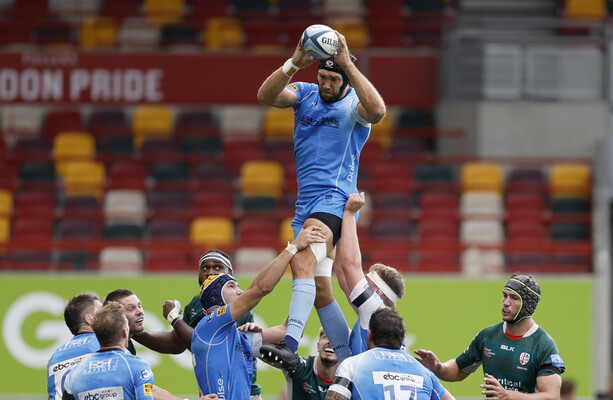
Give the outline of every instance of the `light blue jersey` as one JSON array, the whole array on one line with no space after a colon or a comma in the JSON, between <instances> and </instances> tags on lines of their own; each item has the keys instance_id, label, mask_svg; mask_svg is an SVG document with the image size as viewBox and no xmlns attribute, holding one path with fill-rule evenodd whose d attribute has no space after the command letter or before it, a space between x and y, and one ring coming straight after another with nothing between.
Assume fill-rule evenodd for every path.
<instances>
[{"instance_id":1,"label":"light blue jersey","mask_svg":"<svg viewBox=\"0 0 613 400\"><path fill-rule=\"evenodd\" d=\"M47 371L47 389L50 400L61 400L63 392L63 384L68 372L81 362L86 356L99 350L100 346L95 334L91 332L87 332L76 335L69 341L60 346L54 353L48 362Z\"/></svg>"},{"instance_id":2,"label":"light blue jersey","mask_svg":"<svg viewBox=\"0 0 613 400\"><path fill-rule=\"evenodd\" d=\"M416 360L402 350L395 350L378 347L349 358L342 362L336 373L335 383L328 388L350 399L359 400L386 399L393 400L439 400L445 395L446 390L435 375Z\"/></svg>"},{"instance_id":3,"label":"light blue jersey","mask_svg":"<svg viewBox=\"0 0 613 400\"><path fill-rule=\"evenodd\" d=\"M297 94L297 101L293 107L295 115L294 130L294 152L297 172L298 194L296 205L296 216L292 225L295 231L300 229L309 215L315 212L323 212L332 214L342 218L344 206L349 194L357 192L357 181L360 153L370 134L370 124L358 115L357 109L360 102L354 89L350 87L347 93L341 100L326 104L321 98L318 91L318 85L312 83L296 82L287 86Z\"/></svg>"},{"instance_id":4,"label":"light blue jersey","mask_svg":"<svg viewBox=\"0 0 613 400\"><path fill-rule=\"evenodd\" d=\"M66 379L65 390L77 400L95 399L100 400L153 400L153 389L154 377L150 365L141 358L117 349L110 349L95 352L73 369Z\"/></svg>"},{"instance_id":5,"label":"light blue jersey","mask_svg":"<svg viewBox=\"0 0 613 400\"><path fill-rule=\"evenodd\" d=\"M259 354L259 349L261 345L261 334L239 332L234 319L231 315L229 305L224 305L201 319L194 331L191 344L192 360L197 382L200 390L203 394L210 394L215 393L220 399L246 400L250 398L254 359L254 354Z\"/></svg>"}]
</instances>

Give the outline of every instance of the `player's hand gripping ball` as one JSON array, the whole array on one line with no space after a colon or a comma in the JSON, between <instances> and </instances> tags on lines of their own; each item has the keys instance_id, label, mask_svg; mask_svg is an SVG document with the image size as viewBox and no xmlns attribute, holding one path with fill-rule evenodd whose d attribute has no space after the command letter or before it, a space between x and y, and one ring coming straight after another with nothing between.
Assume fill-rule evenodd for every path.
<instances>
[{"instance_id":1,"label":"player's hand gripping ball","mask_svg":"<svg viewBox=\"0 0 613 400\"><path fill-rule=\"evenodd\" d=\"M319 24L308 26L303 33L301 41L302 46L306 53L317 59L326 59L335 55L338 50L338 38L333 29L325 25Z\"/></svg>"}]
</instances>

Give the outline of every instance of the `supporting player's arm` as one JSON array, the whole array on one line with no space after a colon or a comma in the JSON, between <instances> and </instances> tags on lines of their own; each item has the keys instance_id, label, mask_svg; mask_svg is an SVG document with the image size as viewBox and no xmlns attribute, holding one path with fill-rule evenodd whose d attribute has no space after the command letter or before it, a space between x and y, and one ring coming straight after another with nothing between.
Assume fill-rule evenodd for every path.
<instances>
[{"instance_id":1,"label":"supporting player's arm","mask_svg":"<svg viewBox=\"0 0 613 400\"><path fill-rule=\"evenodd\" d=\"M309 244L318 242L325 243L325 235L321 232L321 228L316 226L303 229L290 246L280 253L279 255L260 271L249 287L235 300L229 304L231 315L240 317L256 306L264 296L271 292L284 274L288 264L296 252L306 248Z\"/></svg>"},{"instance_id":2,"label":"supporting player's arm","mask_svg":"<svg viewBox=\"0 0 613 400\"><path fill-rule=\"evenodd\" d=\"M440 379L444 381L461 381L470 375L459 368L455 359L448 360L444 363L441 363L437 356L433 352L428 350L418 349L413 352L417 355L416 359L425 367L431 371Z\"/></svg>"},{"instance_id":3,"label":"supporting player's arm","mask_svg":"<svg viewBox=\"0 0 613 400\"><path fill-rule=\"evenodd\" d=\"M338 52L335 56L335 60L344 70L360 101L358 108L358 114L368 122L375 124L381 121L384 117L386 113L386 108L384 100L374 86L359 70L355 64L351 61L345 37L336 31L339 41L339 48Z\"/></svg>"},{"instance_id":4,"label":"supporting player's arm","mask_svg":"<svg viewBox=\"0 0 613 400\"><path fill-rule=\"evenodd\" d=\"M364 273L362 267L361 253L357 233L356 214L363 205L365 201L364 193L353 193L348 196L343 215L340 244L337 250L337 254L340 258L340 264L344 275L346 292L345 293L347 297L360 280L364 279Z\"/></svg>"}]
</instances>

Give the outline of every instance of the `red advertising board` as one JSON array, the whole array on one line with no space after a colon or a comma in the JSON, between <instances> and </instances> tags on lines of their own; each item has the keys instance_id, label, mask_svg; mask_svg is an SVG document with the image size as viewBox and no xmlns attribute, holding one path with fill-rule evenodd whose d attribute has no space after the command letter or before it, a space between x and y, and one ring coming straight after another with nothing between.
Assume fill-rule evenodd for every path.
<instances>
[{"instance_id":1,"label":"red advertising board","mask_svg":"<svg viewBox=\"0 0 613 400\"><path fill-rule=\"evenodd\" d=\"M111 104L161 103L182 104L248 104L257 102L256 93L263 80L273 71L282 65L287 56L237 53L232 54L104 53L52 52L0 53L0 103L78 103ZM404 56L361 57L360 66L377 86L389 105L416 106L427 106L435 104L436 82L436 58L432 56ZM310 81L315 80L315 67L311 67L297 73L296 79Z\"/></svg>"}]
</instances>

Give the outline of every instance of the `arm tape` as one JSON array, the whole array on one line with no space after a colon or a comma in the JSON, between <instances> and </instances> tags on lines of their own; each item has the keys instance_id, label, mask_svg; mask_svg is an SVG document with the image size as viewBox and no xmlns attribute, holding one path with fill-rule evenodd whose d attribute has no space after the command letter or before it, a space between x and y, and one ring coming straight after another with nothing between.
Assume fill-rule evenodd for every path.
<instances>
[{"instance_id":1,"label":"arm tape","mask_svg":"<svg viewBox=\"0 0 613 400\"><path fill-rule=\"evenodd\" d=\"M348 379L344 377L336 376L333 382L333 385L338 385L343 387L351 391L353 383Z\"/></svg>"},{"instance_id":2,"label":"arm tape","mask_svg":"<svg viewBox=\"0 0 613 400\"><path fill-rule=\"evenodd\" d=\"M367 301L374 293L374 292L371 288L367 288L367 289L352 301L352 304L356 307L360 308L359 307Z\"/></svg>"}]
</instances>

